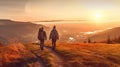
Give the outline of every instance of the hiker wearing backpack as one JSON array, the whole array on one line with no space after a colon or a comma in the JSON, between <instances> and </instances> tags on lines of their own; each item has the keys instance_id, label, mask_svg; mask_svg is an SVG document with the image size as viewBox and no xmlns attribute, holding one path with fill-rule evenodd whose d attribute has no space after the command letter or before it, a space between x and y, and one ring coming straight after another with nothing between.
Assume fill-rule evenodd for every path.
<instances>
[{"instance_id":1,"label":"hiker wearing backpack","mask_svg":"<svg viewBox=\"0 0 120 67\"><path fill-rule=\"evenodd\" d=\"M52 48L54 51L56 46L56 42L59 38L59 35L56 29L56 27L55 25L50 33L49 39L52 41Z\"/></svg>"},{"instance_id":2,"label":"hiker wearing backpack","mask_svg":"<svg viewBox=\"0 0 120 67\"><path fill-rule=\"evenodd\" d=\"M46 31L45 33L43 26L41 29L40 27L38 34L38 38L40 42L40 47L42 51L44 48L44 41L47 40Z\"/></svg>"}]
</instances>

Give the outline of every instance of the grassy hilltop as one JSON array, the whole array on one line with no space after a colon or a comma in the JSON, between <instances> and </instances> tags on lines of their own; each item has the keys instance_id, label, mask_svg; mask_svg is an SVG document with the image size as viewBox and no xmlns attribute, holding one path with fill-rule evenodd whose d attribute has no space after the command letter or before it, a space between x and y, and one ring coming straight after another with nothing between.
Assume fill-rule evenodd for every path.
<instances>
[{"instance_id":1,"label":"grassy hilltop","mask_svg":"<svg viewBox=\"0 0 120 67\"><path fill-rule=\"evenodd\" d=\"M59 67L57 66L68 67L66 66L71 67L119 67L120 65L120 45L118 44L104 44L100 43L92 44L85 44L79 43L75 44L63 43L58 43L55 51L52 50L50 44L46 44L45 50L41 51L39 47L39 44L33 43L35 44L23 44L19 43L17 44L13 44L6 46L0 46L0 67L17 67L39 67L37 66L46 67Z\"/></svg>"}]
</instances>

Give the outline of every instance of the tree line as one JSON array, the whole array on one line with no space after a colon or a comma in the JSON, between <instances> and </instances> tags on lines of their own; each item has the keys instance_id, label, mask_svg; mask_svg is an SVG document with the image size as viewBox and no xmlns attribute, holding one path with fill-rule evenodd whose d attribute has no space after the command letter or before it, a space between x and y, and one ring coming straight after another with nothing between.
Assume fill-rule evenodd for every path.
<instances>
[{"instance_id":1,"label":"tree line","mask_svg":"<svg viewBox=\"0 0 120 67\"><path fill-rule=\"evenodd\" d=\"M86 42L85 40L84 43L106 43L109 44L120 43L120 36L112 38L110 35L108 35L106 40L105 41L97 42L95 41L93 42L91 38L88 38Z\"/></svg>"}]
</instances>

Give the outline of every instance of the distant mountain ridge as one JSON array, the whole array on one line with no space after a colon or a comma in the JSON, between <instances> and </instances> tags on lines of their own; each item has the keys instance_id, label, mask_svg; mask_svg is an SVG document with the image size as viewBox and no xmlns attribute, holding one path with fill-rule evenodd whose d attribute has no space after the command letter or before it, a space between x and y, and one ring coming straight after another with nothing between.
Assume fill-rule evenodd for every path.
<instances>
[{"instance_id":1,"label":"distant mountain ridge","mask_svg":"<svg viewBox=\"0 0 120 67\"><path fill-rule=\"evenodd\" d=\"M111 29L110 29L97 33L90 36L91 40L94 41L100 41L107 40L107 38L109 35L111 39L112 39L116 38L120 36L120 27L116 27Z\"/></svg>"},{"instance_id":2,"label":"distant mountain ridge","mask_svg":"<svg viewBox=\"0 0 120 67\"><path fill-rule=\"evenodd\" d=\"M27 43L36 42L38 40L37 37L38 29L43 26L48 33L50 30L49 28L43 25L39 24L40 25L29 22L25 22L15 21L7 19L0 19L0 42L6 43L9 44L7 43L18 42ZM108 35L111 37L109 38L113 38L112 39L120 36L120 27L117 27L109 29L99 32L95 33L96 34L87 35L83 35L85 31L82 30L86 28L79 28L81 29L76 28L72 28L71 24L70 27L68 24L68 27L65 27L65 25L62 25L62 27L58 27L57 25L57 30L59 31L60 35L60 41L69 42L67 41L73 41L73 43L75 38L75 41L79 42L83 42L84 40L88 40L84 38L89 38L93 41L91 42L98 42L102 41L107 40ZM82 31L84 32L79 34L77 31L83 32ZM75 30L74 32L70 30ZM61 28L63 29L60 29ZM87 31L87 28L86 29ZM72 40L71 39L72 37Z\"/></svg>"},{"instance_id":3,"label":"distant mountain ridge","mask_svg":"<svg viewBox=\"0 0 120 67\"><path fill-rule=\"evenodd\" d=\"M0 19L0 41L4 42L4 43L19 42L35 42L37 39L37 33L39 28L43 26L44 27L47 29L47 27L43 25L39 24L38 26L38 24L34 24L30 22L26 22L14 21L7 19Z\"/></svg>"}]
</instances>

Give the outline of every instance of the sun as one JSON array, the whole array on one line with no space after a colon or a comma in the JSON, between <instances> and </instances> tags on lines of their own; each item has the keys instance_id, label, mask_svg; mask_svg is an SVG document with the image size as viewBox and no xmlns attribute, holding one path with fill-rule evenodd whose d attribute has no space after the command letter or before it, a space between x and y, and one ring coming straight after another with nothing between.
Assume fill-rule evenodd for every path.
<instances>
[{"instance_id":1,"label":"sun","mask_svg":"<svg viewBox=\"0 0 120 67\"><path fill-rule=\"evenodd\" d=\"M94 13L93 13L91 18L92 18L94 23L97 24L105 23L104 22L103 14L100 12L96 12Z\"/></svg>"},{"instance_id":2,"label":"sun","mask_svg":"<svg viewBox=\"0 0 120 67\"><path fill-rule=\"evenodd\" d=\"M102 15L100 13L96 13L96 15L95 15L97 19L101 18Z\"/></svg>"},{"instance_id":3,"label":"sun","mask_svg":"<svg viewBox=\"0 0 120 67\"><path fill-rule=\"evenodd\" d=\"M103 17L102 19L102 14L100 13L96 13L94 19L96 23L102 23Z\"/></svg>"}]
</instances>

